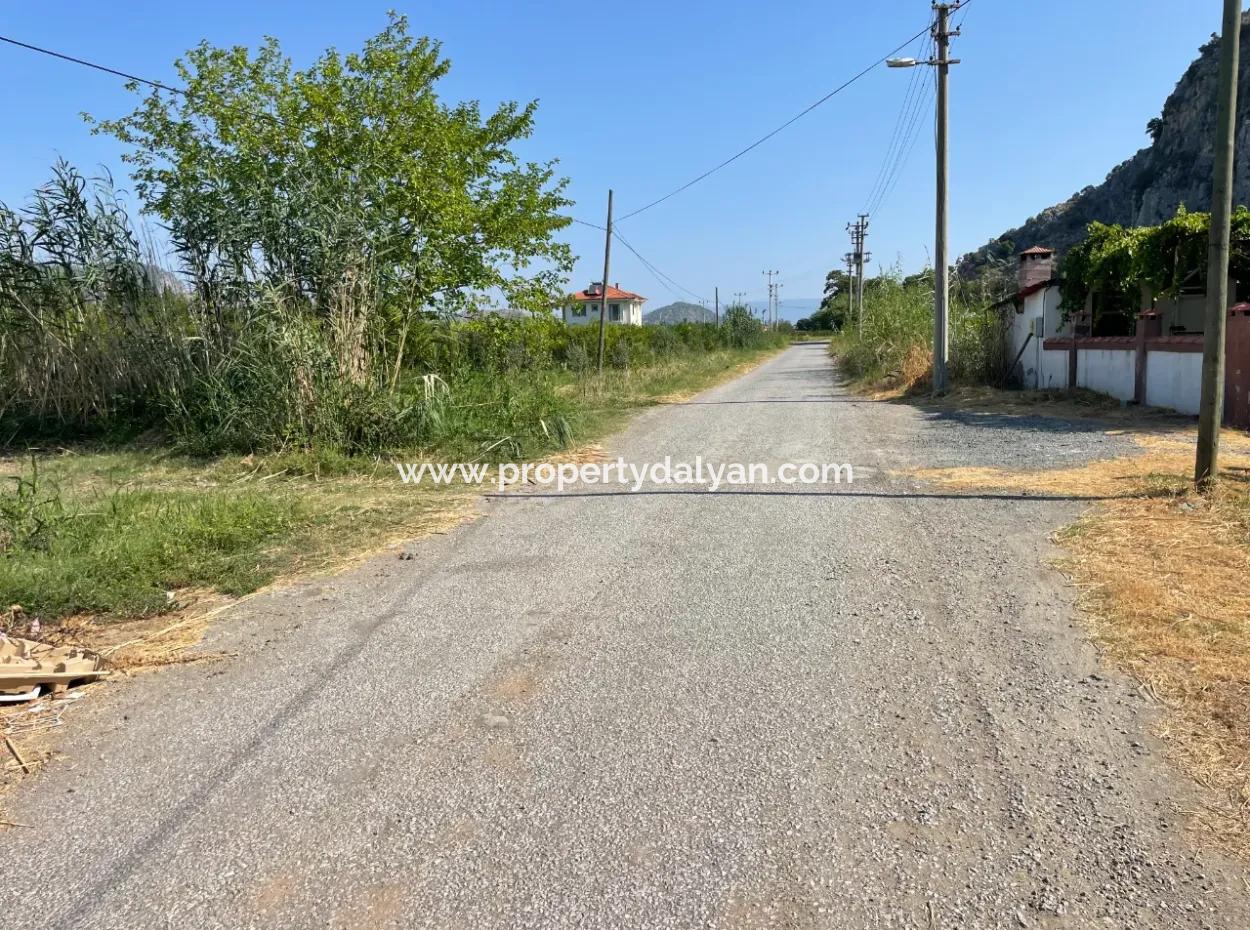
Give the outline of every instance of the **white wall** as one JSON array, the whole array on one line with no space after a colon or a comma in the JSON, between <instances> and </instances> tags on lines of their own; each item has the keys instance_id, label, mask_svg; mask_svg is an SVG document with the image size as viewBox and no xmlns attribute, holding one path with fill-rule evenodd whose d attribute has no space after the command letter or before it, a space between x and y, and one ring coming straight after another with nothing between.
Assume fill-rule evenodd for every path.
<instances>
[{"instance_id":1,"label":"white wall","mask_svg":"<svg viewBox=\"0 0 1250 930\"><path fill-rule=\"evenodd\" d=\"M1038 387L1046 389L1068 389L1069 357L1070 351L1066 349L1058 350L1042 350L1039 371L1039 380Z\"/></svg>"},{"instance_id":2,"label":"white wall","mask_svg":"<svg viewBox=\"0 0 1250 930\"><path fill-rule=\"evenodd\" d=\"M1058 287L1049 287L1024 298L1022 312L1006 311L1011 315L1008 332L1009 360L1020 356L1017 372L1021 377L1023 388L1067 388L1067 365L1065 352L1062 366L1058 366L1050 356L1058 356L1056 351L1047 352L1041 347L1044 339L1068 333L1069 327L1062 324L1062 314L1059 308L1061 297ZM1042 320L1036 336L1025 346L1033 325L1033 321L1038 318Z\"/></svg>"},{"instance_id":3,"label":"white wall","mask_svg":"<svg viewBox=\"0 0 1250 930\"><path fill-rule=\"evenodd\" d=\"M1078 386L1127 401L1133 401L1135 390L1136 352L1132 349L1080 349L1078 353L1077 376Z\"/></svg>"},{"instance_id":4,"label":"white wall","mask_svg":"<svg viewBox=\"0 0 1250 930\"><path fill-rule=\"evenodd\" d=\"M1197 352L1173 352L1151 351L1147 356L1145 403L1150 406L1160 407L1194 415L1198 414L1201 389L1202 354Z\"/></svg>"},{"instance_id":5,"label":"white wall","mask_svg":"<svg viewBox=\"0 0 1250 930\"><path fill-rule=\"evenodd\" d=\"M1017 312L1013 309L1007 311L1010 315L1008 334L1009 362L1019 356L1019 362L1016 369L1021 378L1021 386L1026 389L1035 389L1038 384L1038 373L1041 348L1040 343L1036 338L1029 340L1033 318L1037 315L1037 309L1030 306L1031 298L1026 298L1023 312Z\"/></svg>"}]
</instances>

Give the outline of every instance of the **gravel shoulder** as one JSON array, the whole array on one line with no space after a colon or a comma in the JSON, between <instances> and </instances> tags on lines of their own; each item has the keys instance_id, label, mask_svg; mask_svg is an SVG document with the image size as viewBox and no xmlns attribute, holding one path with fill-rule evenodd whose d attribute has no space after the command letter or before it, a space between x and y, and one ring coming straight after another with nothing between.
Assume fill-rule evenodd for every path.
<instances>
[{"instance_id":1,"label":"gravel shoulder","mask_svg":"<svg viewBox=\"0 0 1250 930\"><path fill-rule=\"evenodd\" d=\"M341 575L255 597L214 627L204 648L240 652L236 660L177 668L104 690L64 746L65 757L5 799L11 820L58 827L0 831L0 912L13 927L842 928L1243 928L1250 925L1250 898L1241 867L1194 843L1181 812L1204 798L1169 769L1148 732L1156 710L1128 679L1102 668L1073 611L1071 593L1047 565L1050 532L1079 514L1080 502L1047 495L946 494L890 474L905 467L980 464L1024 468L1127 453L1131 443L1087 423L946 413L860 399L839 388L823 345L798 345L739 380L642 415L606 446L627 461L852 462L855 485L813 489L628 493L520 491L486 499L483 519L409 546L413 560L380 557Z\"/></svg>"}]
</instances>

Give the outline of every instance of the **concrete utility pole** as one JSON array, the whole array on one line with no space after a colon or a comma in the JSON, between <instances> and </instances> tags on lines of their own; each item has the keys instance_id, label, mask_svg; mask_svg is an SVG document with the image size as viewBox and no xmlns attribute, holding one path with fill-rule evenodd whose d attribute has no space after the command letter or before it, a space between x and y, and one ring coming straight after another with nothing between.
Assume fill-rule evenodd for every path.
<instances>
[{"instance_id":1,"label":"concrete utility pole","mask_svg":"<svg viewBox=\"0 0 1250 930\"><path fill-rule=\"evenodd\" d=\"M720 324L719 301L719 290L717 285L714 289L715 315L715 324L718 328Z\"/></svg>"},{"instance_id":2,"label":"concrete utility pole","mask_svg":"<svg viewBox=\"0 0 1250 930\"><path fill-rule=\"evenodd\" d=\"M1219 95L1214 150L1215 158L1209 240L1205 322L1198 440L1195 465L1195 481L1200 489L1207 490L1213 486L1218 476L1218 457L1224 398L1226 325L1228 311L1228 273L1231 235L1230 220L1232 207L1241 17L1241 0L1225 0L1219 76Z\"/></svg>"},{"instance_id":3,"label":"concrete utility pole","mask_svg":"<svg viewBox=\"0 0 1250 930\"><path fill-rule=\"evenodd\" d=\"M854 257L853 253L846 253L844 259L847 269L847 285L846 289L848 304L846 321L846 325L850 325L855 318L855 298Z\"/></svg>"},{"instance_id":4,"label":"concrete utility pole","mask_svg":"<svg viewBox=\"0 0 1250 930\"><path fill-rule=\"evenodd\" d=\"M867 214L860 214L858 220L859 227L857 257L858 285L858 302L861 319L861 332L862 330L862 318L864 314L864 263L872 257L865 252L865 247L869 223Z\"/></svg>"},{"instance_id":5,"label":"concrete utility pole","mask_svg":"<svg viewBox=\"0 0 1250 930\"><path fill-rule=\"evenodd\" d=\"M949 71L949 16L951 4L937 3L935 7L938 15L935 37L937 44L938 86L937 90L936 167L935 306L933 367L933 390L936 395L946 394L948 388L949 343L948 216L949 199L948 192L948 129L949 107L948 83Z\"/></svg>"},{"instance_id":6,"label":"concrete utility pole","mask_svg":"<svg viewBox=\"0 0 1250 930\"><path fill-rule=\"evenodd\" d=\"M607 218L606 224L603 278L601 284L601 299L598 344L598 373L602 376L605 351L608 283L610 279L610 249L612 236L613 218L613 192L610 188L608 195Z\"/></svg>"},{"instance_id":7,"label":"concrete utility pole","mask_svg":"<svg viewBox=\"0 0 1250 930\"><path fill-rule=\"evenodd\" d=\"M768 278L767 297L766 324L771 327L774 323L773 309L774 297L773 276L780 273L775 270L766 270L761 273Z\"/></svg>"},{"instance_id":8,"label":"concrete utility pole","mask_svg":"<svg viewBox=\"0 0 1250 930\"><path fill-rule=\"evenodd\" d=\"M864 304L864 279L863 270L865 262L871 257L864 249L868 225L868 216L861 213L855 222L847 224L847 230L851 233L852 251L846 257L850 265L849 272L852 276L850 283L854 301L857 305L857 325L861 335L863 330Z\"/></svg>"},{"instance_id":9,"label":"concrete utility pole","mask_svg":"<svg viewBox=\"0 0 1250 930\"><path fill-rule=\"evenodd\" d=\"M950 38L960 35L960 29L950 30L950 13L961 8L967 0L950 3L933 2L937 18L932 33L937 49L937 58L922 62L909 58L887 60L887 66L894 68L908 68L920 65L937 67L936 160L936 204L933 392L939 396L948 390L949 341L949 278L948 231L948 168L949 66L960 62L949 57Z\"/></svg>"}]
</instances>

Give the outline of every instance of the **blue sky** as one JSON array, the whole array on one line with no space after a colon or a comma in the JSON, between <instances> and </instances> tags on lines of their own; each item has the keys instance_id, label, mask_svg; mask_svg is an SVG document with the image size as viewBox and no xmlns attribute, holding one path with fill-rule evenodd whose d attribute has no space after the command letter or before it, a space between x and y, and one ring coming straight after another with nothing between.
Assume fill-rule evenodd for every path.
<instances>
[{"instance_id":1,"label":"blue sky","mask_svg":"<svg viewBox=\"0 0 1250 930\"><path fill-rule=\"evenodd\" d=\"M619 216L643 205L714 165L804 108L926 25L930 0L798 0L794 2L454 2L280 2L144 3L8 4L0 16L2 33L159 80L172 80L171 60L203 38L217 45L253 44L273 34L300 66L330 45L352 50L383 27L389 7L408 14L414 31L441 39L454 67L442 90L449 98L540 100L537 133L522 146L526 158L559 158L580 218L602 224L607 187L615 188ZM952 249L959 255L1092 183L1147 142L1145 128L1203 42L1219 27L1221 3L1166 0L973 0L967 9L952 79ZM846 222L861 210L882 165L913 73L882 67L718 174L619 227L632 244L663 272L699 295L765 292L764 268L781 270L782 301L819 296L824 274L847 251ZM110 117L130 111L133 100L117 79L7 46L0 46L0 81L6 89L0 197L13 204L44 179L58 153L87 169L103 163L124 178L118 143L90 135L79 113ZM918 139L891 195L873 217L869 244L875 263L900 261L908 271L925 265L933 237L932 116L925 110ZM650 297L652 308L686 295L663 287L628 251L615 248L613 279ZM579 258L572 283L582 286L602 273L602 234L575 225L566 234Z\"/></svg>"}]
</instances>

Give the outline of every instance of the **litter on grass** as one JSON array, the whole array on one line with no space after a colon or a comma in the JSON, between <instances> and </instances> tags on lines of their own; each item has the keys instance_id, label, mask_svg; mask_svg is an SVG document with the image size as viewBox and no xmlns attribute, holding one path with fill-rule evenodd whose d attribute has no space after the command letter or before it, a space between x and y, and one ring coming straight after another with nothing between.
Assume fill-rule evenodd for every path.
<instances>
[{"instance_id":1,"label":"litter on grass","mask_svg":"<svg viewBox=\"0 0 1250 930\"><path fill-rule=\"evenodd\" d=\"M34 699L46 690L58 695L73 685L94 681L108 674L97 654L81 648L50 645L19 637L10 637L0 634L0 702L9 703Z\"/></svg>"}]
</instances>

